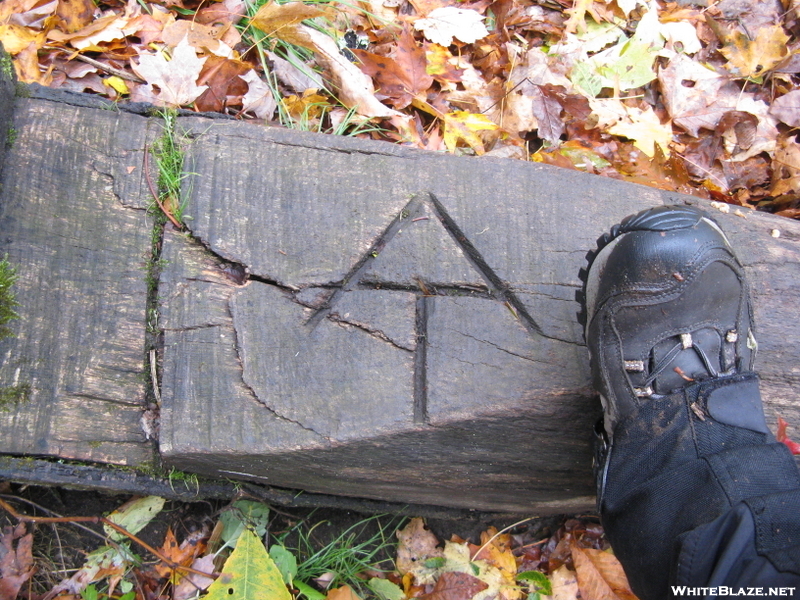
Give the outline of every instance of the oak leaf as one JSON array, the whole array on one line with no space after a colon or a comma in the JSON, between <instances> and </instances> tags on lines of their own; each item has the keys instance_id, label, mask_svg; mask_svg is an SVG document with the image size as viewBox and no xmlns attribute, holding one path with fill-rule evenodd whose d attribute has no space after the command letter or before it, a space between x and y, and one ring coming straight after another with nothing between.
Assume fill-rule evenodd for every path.
<instances>
[{"instance_id":1,"label":"oak leaf","mask_svg":"<svg viewBox=\"0 0 800 600\"><path fill-rule=\"evenodd\" d=\"M455 38L464 43L470 44L490 34L483 23L484 17L474 10L470 9L462 9L450 6L437 8L430 12L426 18L418 19L414 24L415 29L422 31L426 38L430 41L445 47L450 46Z\"/></svg>"},{"instance_id":2,"label":"oak leaf","mask_svg":"<svg viewBox=\"0 0 800 600\"><path fill-rule=\"evenodd\" d=\"M781 25L773 25L760 28L756 33L756 38L752 40L742 32L736 31L727 37L726 44L720 51L728 60L734 75L747 78L758 78L779 64L788 54L787 46L790 38L784 31Z\"/></svg>"},{"instance_id":3,"label":"oak leaf","mask_svg":"<svg viewBox=\"0 0 800 600\"><path fill-rule=\"evenodd\" d=\"M171 60L167 60L161 52L154 55L144 54L139 54L139 64L132 63L133 71L151 85L159 87L158 99L166 104L174 106L180 106L192 103L196 99L206 90L208 86L198 86L196 82L207 58L198 58L196 53L185 37L174 49Z\"/></svg>"}]
</instances>

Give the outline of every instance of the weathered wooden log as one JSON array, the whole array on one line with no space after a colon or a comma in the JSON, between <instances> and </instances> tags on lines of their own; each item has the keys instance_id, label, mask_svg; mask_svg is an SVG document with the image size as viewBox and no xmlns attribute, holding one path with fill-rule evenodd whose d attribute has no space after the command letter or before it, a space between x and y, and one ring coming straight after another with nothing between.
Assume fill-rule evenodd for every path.
<instances>
[{"instance_id":1,"label":"weathered wooden log","mask_svg":"<svg viewBox=\"0 0 800 600\"><path fill-rule=\"evenodd\" d=\"M583 509L592 506L589 431L600 410L589 387L587 355L575 317L579 270L596 237L626 215L652 205L698 199L535 164L503 160L455 158L376 143L187 118L182 124L192 137L186 170L195 174L187 183L190 236L168 233L164 242L165 271L161 280L162 324L165 330L162 451L165 460L183 468L326 492L477 508L545 512ZM790 315L797 290L799 224L750 211L726 215L712 208L747 264L754 283L762 349L760 363L772 421L776 412L793 421L800 416L792 387L797 381L790 340L799 333Z\"/></svg>"},{"instance_id":2,"label":"weathered wooden log","mask_svg":"<svg viewBox=\"0 0 800 600\"><path fill-rule=\"evenodd\" d=\"M103 462L135 464L154 460L154 444L148 442L140 424L145 398L144 344L147 319L148 269L153 229L142 179L142 157L149 128L159 129L158 121L112 111L84 109L47 101L18 98L11 125L14 135L3 164L0 203L0 256L7 254L20 279L15 286L20 319L8 324L17 336L0 341L0 386L7 401L0 414L3 453L46 455Z\"/></svg>"},{"instance_id":3,"label":"weathered wooden log","mask_svg":"<svg viewBox=\"0 0 800 600\"><path fill-rule=\"evenodd\" d=\"M626 215L659 203L698 202L715 213L741 256L753 283L764 394L770 423L779 415L800 425L795 349L800 333L793 306L800 295L800 224L747 210L725 214L694 198L537 164L489 158L456 158L386 144L192 117L178 119L188 136L185 187L187 232L153 229L142 165L146 143L161 131L158 119L39 99L17 99L12 122L17 138L4 157L0 198L0 249L18 269L19 320L10 324L18 337L0 341L0 387L26 389L25 398L8 403L0 415L0 452L137 465L152 460L154 448L140 425L150 373L145 367L146 327L163 332L159 453L166 465L195 472L323 493L496 511L565 512L592 506L590 429L600 410L589 386L587 358L573 300L584 255L599 235ZM151 267L153 243L163 246L157 306Z\"/></svg>"}]
</instances>

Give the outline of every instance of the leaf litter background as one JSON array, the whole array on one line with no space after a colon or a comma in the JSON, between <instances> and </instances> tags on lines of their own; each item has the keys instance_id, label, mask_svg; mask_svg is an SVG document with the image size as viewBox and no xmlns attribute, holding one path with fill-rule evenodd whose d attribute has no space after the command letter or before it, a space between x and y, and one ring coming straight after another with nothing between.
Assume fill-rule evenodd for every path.
<instances>
[{"instance_id":1,"label":"leaf litter background","mask_svg":"<svg viewBox=\"0 0 800 600\"><path fill-rule=\"evenodd\" d=\"M3 0L0 4L0 40L13 57L18 77L25 82L103 95L120 102L143 101L162 106L220 112L273 125L379 139L435 151L496 156L543 162L796 217L800 216L800 152L795 129L800 123L798 0L705 0L670 2L646 0L270 0Z\"/></svg>"},{"instance_id":2,"label":"leaf litter background","mask_svg":"<svg viewBox=\"0 0 800 600\"><path fill-rule=\"evenodd\" d=\"M236 600L523 600L626 600L635 599L595 517L527 519L500 528L475 518L458 521L432 521L438 536L419 518L362 515L341 511L282 510L243 496L230 503L176 503L152 496L133 498L126 502L114 497L2 484L0 503L6 511L0 533L0 599L90 600L116 598L123 600L186 600L193 598ZM64 517L53 523L26 523L27 515L48 516L64 513L82 515L115 506L107 518L129 533L124 535L107 526L77 523L75 517ZM26 515L11 516L14 509Z\"/></svg>"}]
</instances>

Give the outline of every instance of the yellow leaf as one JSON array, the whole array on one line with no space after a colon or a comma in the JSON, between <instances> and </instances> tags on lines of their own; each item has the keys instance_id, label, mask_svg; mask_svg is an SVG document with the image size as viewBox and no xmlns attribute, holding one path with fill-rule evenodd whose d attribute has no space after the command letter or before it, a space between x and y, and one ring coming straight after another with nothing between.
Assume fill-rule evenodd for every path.
<instances>
[{"instance_id":1,"label":"yellow leaf","mask_svg":"<svg viewBox=\"0 0 800 600\"><path fill-rule=\"evenodd\" d=\"M733 69L734 74L743 77L750 77L757 78L773 68L785 58L788 52L787 45L790 39L784 31L781 25L764 26L757 31L756 38L751 41L743 32L736 31L728 37L726 46L720 50L728 60Z\"/></svg>"},{"instance_id":2,"label":"yellow leaf","mask_svg":"<svg viewBox=\"0 0 800 600\"><path fill-rule=\"evenodd\" d=\"M118 76L114 75L116 76L111 76L103 80L103 84L114 89L117 93L122 94L129 94L130 90L124 80Z\"/></svg>"},{"instance_id":3,"label":"yellow leaf","mask_svg":"<svg viewBox=\"0 0 800 600\"><path fill-rule=\"evenodd\" d=\"M444 115L444 140L447 147L453 153L461 139L479 154L485 153L483 142L476 132L497 130L498 126L483 114L470 113L466 111L456 111Z\"/></svg>"},{"instance_id":4,"label":"yellow leaf","mask_svg":"<svg viewBox=\"0 0 800 600\"><path fill-rule=\"evenodd\" d=\"M257 598L261 600L292 600L292 596L287 589L282 576L274 562L269 556L261 540L249 528L242 531L232 554L227 559L219 577L209 588L204 600L251 600Z\"/></svg>"},{"instance_id":5,"label":"yellow leaf","mask_svg":"<svg viewBox=\"0 0 800 600\"><path fill-rule=\"evenodd\" d=\"M666 156L669 156L669 144L672 140L673 132L670 123L662 124L652 107L648 106L646 110L628 107L624 107L628 117L607 129L609 133L622 136L633 140L635 146L651 158L655 155L655 144L659 145Z\"/></svg>"},{"instance_id":6,"label":"yellow leaf","mask_svg":"<svg viewBox=\"0 0 800 600\"><path fill-rule=\"evenodd\" d=\"M41 48L45 40L45 33L37 33L28 28L13 24L0 25L0 39L6 51L11 55L15 55L24 50L32 43L36 44L36 49Z\"/></svg>"}]
</instances>

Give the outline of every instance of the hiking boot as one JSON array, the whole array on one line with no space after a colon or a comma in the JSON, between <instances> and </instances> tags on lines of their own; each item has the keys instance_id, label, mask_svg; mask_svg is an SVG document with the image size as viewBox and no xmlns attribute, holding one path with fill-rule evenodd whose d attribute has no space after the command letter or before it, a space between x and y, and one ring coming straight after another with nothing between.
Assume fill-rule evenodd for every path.
<instances>
[{"instance_id":1,"label":"hiking boot","mask_svg":"<svg viewBox=\"0 0 800 600\"><path fill-rule=\"evenodd\" d=\"M579 318L585 327L585 337L590 356L594 387L600 395L604 410L604 425L599 432L611 439L619 422L639 412L640 407L705 381L751 371L756 349L748 290L743 269L719 225L705 212L691 206L661 206L643 211L627 218L598 240L598 250L587 253L588 267L579 274L585 285L577 295L583 306ZM758 405L758 413L762 415L760 397L748 403Z\"/></svg>"}]
</instances>

